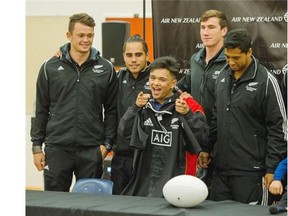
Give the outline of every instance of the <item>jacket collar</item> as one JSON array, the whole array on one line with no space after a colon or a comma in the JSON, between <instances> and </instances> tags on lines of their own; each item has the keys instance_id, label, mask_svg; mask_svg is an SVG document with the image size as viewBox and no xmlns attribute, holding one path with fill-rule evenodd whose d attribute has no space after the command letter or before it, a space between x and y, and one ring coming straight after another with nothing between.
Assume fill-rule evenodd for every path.
<instances>
[{"instance_id":1,"label":"jacket collar","mask_svg":"<svg viewBox=\"0 0 288 216\"><path fill-rule=\"evenodd\" d=\"M202 61L204 61L206 56L206 49L205 47L203 48L197 53L196 54L194 58L197 62ZM213 58L215 62L224 61L226 61L224 53L224 48L221 48L219 51Z\"/></svg>"},{"instance_id":2,"label":"jacket collar","mask_svg":"<svg viewBox=\"0 0 288 216\"><path fill-rule=\"evenodd\" d=\"M178 93L174 93L172 96L166 99L165 100L164 104L161 105L160 103L153 98L152 97L146 105L147 108L151 108L154 112L167 112L171 114L175 109L175 102L179 95Z\"/></svg>"},{"instance_id":3,"label":"jacket collar","mask_svg":"<svg viewBox=\"0 0 288 216\"><path fill-rule=\"evenodd\" d=\"M71 47L71 43L68 43L64 44L61 48L60 46L60 50L62 54L62 55L61 59L65 59L64 58L71 62L72 62L71 55L70 57L69 51ZM100 52L96 49L92 47L91 47L90 51L90 55L87 61L96 60L98 60L100 56Z\"/></svg>"}]
</instances>

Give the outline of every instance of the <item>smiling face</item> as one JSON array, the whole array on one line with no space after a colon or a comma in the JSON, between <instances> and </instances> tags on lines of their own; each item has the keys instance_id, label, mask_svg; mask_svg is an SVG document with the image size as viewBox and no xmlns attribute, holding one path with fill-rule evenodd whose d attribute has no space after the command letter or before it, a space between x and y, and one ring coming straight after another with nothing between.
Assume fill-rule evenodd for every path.
<instances>
[{"instance_id":1,"label":"smiling face","mask_svg":"<svg viewBox=\"0 0 288 216\"><path fill-rule=\"evenodd\" d=\"M84 54L89 52L93 42L94 36L94 28L83 24L78 22L77 24L76 22L72 32L67 32L67 37L71 43L71 52Z\"/></svg>"},{"instance_id":2,"label":"smiling face","mask_svg":"<svg viewBox=\"0 0 288 216\"><path fill-rule=\"evenodd\" d=\"M252 49L250 48L247 53L243 52L240 48L225 48L224 52L225 54L226 60L230 67L232 71L233 71L239 76L241 76L246 70L250 64L252 60L251 55L252 57Z\"/></svg>"},{"instance_id":3,"label":"smiling face","mask_svg":"<svg viewBox=\"0 0 288 216\"><path fill-rule=\"evenodd\" d=\"M150 71L149 82L151 91L153 98L157 100L160 104L164 104L165 99L171 97L173 94L173 89L177 83L177 79L176 78L168 69L164 68L154 68L156 69Z\"/></svg>"},{"instance_id":4,"label":"smiling face","mask_svg":"<svg viewBox=\"0 0 288 216\"><path fill-rule=\"evenodd\" d=\"M202 21L200 25L200 33L201 39L205 47L214 47L220 44L222 47L223 43L223 38L227 32L227 27L221 28L219 21L219 18L215 17L210 17L212 18L208 18L206 21Z\"/></svg>"},{"instance_id":5,"label":"smiling face","mask_svg":"<svg viewBox=\"0 0 288 216\"><path fill-rule=\"evenodd\" d=\"M125 63L125 65L132 74L134 78L137 78L138 74L147 66L148 56L145 52L143 48L143 46L141 42L128 42L130 43L126 43L125 52L124 51L123 56Z\"/></svg>"}]
</instances>

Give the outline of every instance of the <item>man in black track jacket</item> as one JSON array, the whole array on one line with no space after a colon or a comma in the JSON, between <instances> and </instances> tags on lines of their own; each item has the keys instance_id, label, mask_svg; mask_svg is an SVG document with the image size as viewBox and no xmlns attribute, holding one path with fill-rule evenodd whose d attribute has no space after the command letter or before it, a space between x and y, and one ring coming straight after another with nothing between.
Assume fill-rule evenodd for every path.
<instances>
[{"instance_id":1,"label":"man in black track jacket","mask_svg":"<svg viewBox=\"0 0 288 216\"><path fill-rule=\"evenodd\" d=\"M183 92L185 91L191 94L192 96L204 109L208 125L210 125L211 118L213 114L213 108L215 100L214 91L215 82L221 70L226 64L223 45L224 37L228 31L228 22L226 16L222 11L212 9L204 12L203 13L200 18L200 32L201 40L204 46L205 47L201 49L196 53L192 55L190 65L190 72L180 79L177 85Z\"/></svg>"},{"instance_id":2,"label":"man in black track jacket","mask_svg":"<svg viewBox=\"0 0 288 216\"><path fill-rule=\"evenodd\" d=\"M251 42L251 38L249 34L246 30L237 29L229 32L224 41L224 50L228 65L219 75L215 86L216 100L214 114L211 124L208 142L203 148L205 152L201 152L199 156L200 165L205 167L207 166L209 153L213 150L215 170L212 178L211 195L211 199L215 201L228 200L235 200L243 203L269 205L268 189L273 179L273 174L278 164L287 155L287 120L285 108L279 85L275 77L263 66L258 62L252 54Z\"/></svg>"},{"instance_id":3,"label":"man in black track jacket","mask_svg":"<svg viewBox=\"0 0 288 216\"><path fill-rule=\"evenodd\" d=\"M221 70L226 64L223 45L224 37L228 31L228 23L226 15L221 11L213 9L209 9L201 14L199 27L201 40L204 46L203 48L196 53L192 55L190 63L190 73L186 74L176 85L183 91L190 93L195 100L200 103L204 110L208 125L210 126L211 119L213 114L213 109L215 101L214 89L216 80ZM204 169L199 169L199 174L207 185L210 192L212 174L213 172L213 157L212 161L204 172L207 175L203 176L201 172Z\"/></svg>"},{"instance_id":4,"label":"man in black track jacket","mask_svg":"<svg viewBox=\"0 0 288 216\"><path fill-rule=\"evenodd\" d=\"M139 92L149 93L150 89L148 81L150 69L149 66L150 62L148 60L148 47L146 42L137 34L130 37L125 43L123 47L123 56L125 63L125 67L121 68L117 73L119 85L118 91L117 104L118 122L120 120L129 107L131 107L135 101ZM127 185L131 178L133 161L134 150L129 147L130 140L128 137L124 138L118 134L116 144L113 148L114 153L111 164L111 179L114 183L113 190L113 194L120 194ZM127 129L128 131L132 131L132 127Z\"/></svg>"},{"instance_id":5,"label":"man in black track jacket","mask_svg":"<svg viewBox=\"0 0 288 216\"><path fill-rule=\"evenodd\" d=\"M31 120L31 140L33 144L34 163L39 171L44 170L44 178L45 190L56 191L69 191L74 173L77 180L81 178L90 178L101 177L103 172L102 164L105 157L115 141L117 128L117 108L116 100L118 84L116 73L112 64L108 61L100 56L100 52L92 47L95 23L93 18L83 12L70 17L69 27L67 34L70 43L66 44L60 48L62 54L61 58L54 57L45 62L40 69L37 81L35 110ZM42 144L45 143L45 152L42 151Z\"/></svg>"}]
</instances>

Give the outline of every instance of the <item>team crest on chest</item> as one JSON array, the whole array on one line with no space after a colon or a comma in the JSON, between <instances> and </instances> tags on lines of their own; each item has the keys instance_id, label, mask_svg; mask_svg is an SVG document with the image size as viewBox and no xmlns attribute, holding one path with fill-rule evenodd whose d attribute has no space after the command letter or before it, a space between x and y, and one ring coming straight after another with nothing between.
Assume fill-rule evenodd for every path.
<instances>
[{"instance_id":1,"label":"team crest on chest","mask_svg":"<svg viewBox=\"0 0 288 216\"><path fill-rule=\"evenodd\" d=\"M179 124L177 123L179 123L179 119L177 118L173 118L171 121L171 128L174 129L178 129L179 128Z\"/></svg>"}]
</instances>

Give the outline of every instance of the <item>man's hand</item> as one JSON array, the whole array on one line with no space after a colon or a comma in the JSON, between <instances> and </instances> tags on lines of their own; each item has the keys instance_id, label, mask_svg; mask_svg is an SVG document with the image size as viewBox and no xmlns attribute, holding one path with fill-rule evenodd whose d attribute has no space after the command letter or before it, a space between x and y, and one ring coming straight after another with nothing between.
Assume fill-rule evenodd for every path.
<instances>
[{"instance_id":1,"label":"man's hand","mask_svg":"<svg viewBox=\"0 0 288 216\"><path fill-rule=\"evenodd\" d=\"M106 145L100 145L100 149L103 161L108 154L108 152L105 146Z\"/></svg>"},{"instance_id":2,"label":"man's hand","mask_svg":"<svg viewBox=\"0 0 288 216\"><path fill-rule=\"evenodd\" d=\"M277 195L281 195L283 192L283 186L281 182L282 181L277 180L273 180L271 184L270 185L269 190L272 194Z\"/></svg>"},{"instance_id":3,"label":"man's hand","mask_svg":"<svg viewBox=\"0 0 288 216\"><path fill-rule=\"evenodd\" d=\"M193 98L192 95L186 92L182 92L179 97L179 98L183 99L186 98L190 98L188 97Z\"/></svg>"},{"instance_id":4,"label":"man's hand","mask_svg":"<svg viewBox=\"0 0 288 216\"><path fill-rule=\"evenodd\" d=\"M149 94L145 94L142 92L140 92L137 97L136 101L136 105L141 108L141 107L145 106L149 99L150 99L151 95Z\"/></svg>"},{"instance_id":5,"label":"man's hand","mask_svg":"<svg viewBox=\"0 0 288 216\"><path fill-rule=\"evenodd\" d=\"M201 167L206 169L211 161L210 157L208 156L210 156L208 152L200 152L200 153L197 160L197 164Z\"/></svg>"},{"instance_id":6,"label":"man's hand","mask_svg":"<svg viewBox=\"0 0 288 216\"><path fill-rule=\"evenodd\" d=\"M273 180L274 176L274 174L270 173L266 173L265 177L264 178L264 187L268 189L269 189L269 187Z\"/></svg>"},{"instance_id":7,"label":"man's hand","mask_svg":"<svg viewBox=\"0 0 288 216\"><path fill-rule=\"evenodd\" d=\"M42 152L37 153L33 154L34 165L35 165L38 170L38 171L42 171L44 169L45 163L45 154Z\"/></svg>"},{"instance_id":8,"label":"man's hand","mask_svg":"<svg viewBox=\"0 0 288 216\"><path fill-rule=\"evenodd\" d=\"M188 113L190 109L186 102L187 101L182 100L184 99L177 98L175 102L175 109L179 114L184 115Z\"/></svg>"},{"instance_id":9,"label":"man's hand","mask_svg":"<svg viewBox=\"0 0 288 216\"><path fill-rule=\"evenodd\" d=\"M60 58L62 57L62 53L59 49L58 52L57 50L53 57Z\"/></svg>"}]
</instances>

